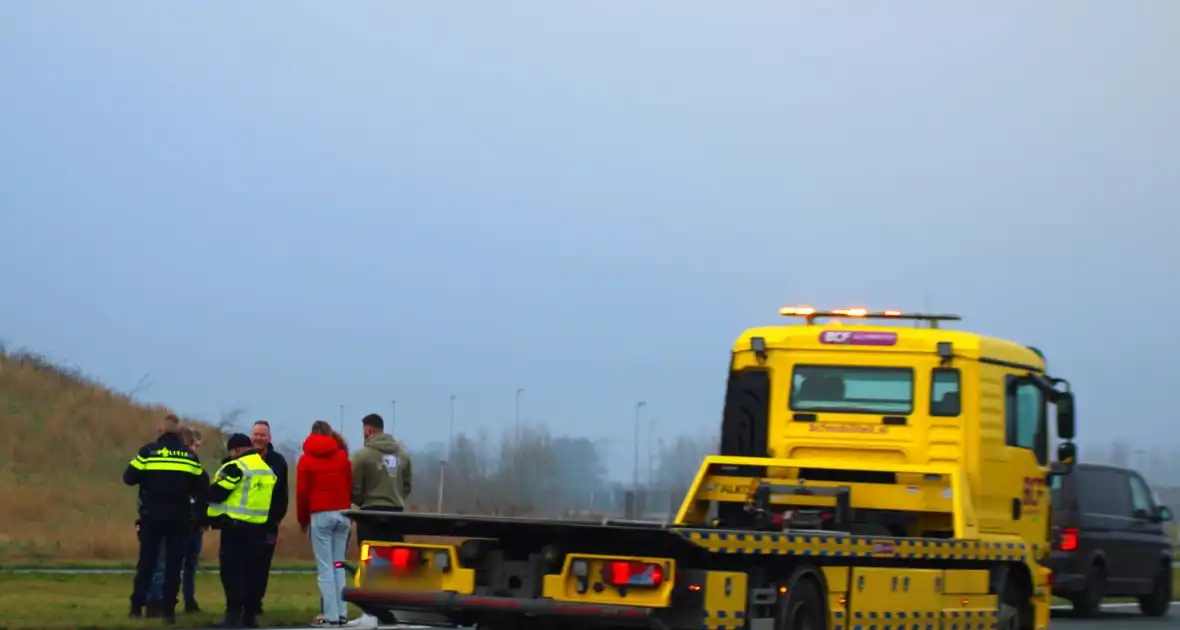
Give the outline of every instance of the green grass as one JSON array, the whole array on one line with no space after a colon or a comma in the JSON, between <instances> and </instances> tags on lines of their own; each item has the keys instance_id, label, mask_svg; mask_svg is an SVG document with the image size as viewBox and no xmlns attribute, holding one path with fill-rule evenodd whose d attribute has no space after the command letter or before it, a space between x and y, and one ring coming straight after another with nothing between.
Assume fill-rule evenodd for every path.
<instances>
[{"instance_id":1,"label":"green grass","mask_svg":"<svg viewBox=\"0 0 1180 630\"><path fill-rule=\"evenodd\" d=\"M38 628L56 630L89 628L93 629L114 630L163 627L159 619L132 620L128 618L132 576L123 574L61 575L0 573L0 629L10 630ZM305 626L319 613L319 593L314 575L271 575L264 606L265 614L258 620L264 627ZM207 627L224 613L224 598L219 579L214 575L198 575L196 597L204 611L194 614L178 613L177 627ZM359 608L350 610L350 617L359 614Z\"/></svg>"}]
</instances>

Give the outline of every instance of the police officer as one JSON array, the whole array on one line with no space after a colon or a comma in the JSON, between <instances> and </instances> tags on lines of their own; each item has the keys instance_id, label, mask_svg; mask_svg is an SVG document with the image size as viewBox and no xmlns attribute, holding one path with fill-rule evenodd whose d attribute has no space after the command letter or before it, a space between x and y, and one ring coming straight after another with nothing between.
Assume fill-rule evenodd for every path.
<instances>
[{"instance_id":1,"label":"police officer","mask_svg":"<svg viewBox=\"0 0 1180 630\"><path fill-rule=\"evenodd\" d=\"M205 487L202 479L203 469L197 456L184 445L180 436L179 418L169 413L158 427L158 439L142 447L126 468L123 477L125 484L139 487L139 554L131 599L131 617L141 618L149 585L162 547L165 555L161 616L166 623L174 623L184 546L191 523L191 502L203 498Z\"/></svg>"},{"instance_id":2,"label":"police officer","mask_svg":"<svg viewBox=\"0 0 1180 630\"><path fill-rule=\"evenodd\" d=\"M220 531L220 574L226 598L226 613L220 627L257 627L256 613L261 603L261 572L265 570L265 548L267 544L267 523L277 478L275 474L252 444L250 437L237 432L228 439L227 446L230 457L217 472L209 488L207 515Z\"/></svg>"}]
</instances>

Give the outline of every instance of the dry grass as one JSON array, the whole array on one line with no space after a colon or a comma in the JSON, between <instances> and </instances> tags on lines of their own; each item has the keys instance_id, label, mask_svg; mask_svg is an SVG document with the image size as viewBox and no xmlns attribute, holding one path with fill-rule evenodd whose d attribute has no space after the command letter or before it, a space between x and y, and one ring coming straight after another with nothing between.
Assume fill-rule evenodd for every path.
<instances>
[{"instance_id":1,"label":"dry grass","mask_svg":"<svg viewBox=\"0 0 1180 630\"><path fill-rule=\"evenodd\" d=\"M0 423L7 438L0 441L0 514L9 515L0 521L0 563L130 561L136 556L135 515L135 491L122 483L121 476L127 462L142 444L152 439L157 422L171 410L164 407L139 405L128 396L110 390L75 370L54 365L41 357L25 353L0 353ZM310 547L291 517L280 535L279 557L284 560L311 560ZM198 424L209 445L223 440L212 426ZM216 558L217 536L208 536L204 557ZM206 453L206 468L217 462Z\"/></svg>"},{"instance_id":2,"label":"dry grass","mask_svg":"<svg viewBox=\"0 0 1180 630\"><path fill-rule=\"evenodd\" d=\"M110 390L76 370L56 365L35 354L5 352L0 347L0 423L6 437L0 443L0 515L0 565L48 564L123 565L133 562L137 554L135 491L122 483L121 476L128 461L146 441L153 439L156 425L170 408L137 404L130 396ZM313 557L307 537L300 533L294 517L293 507L281 530L276 560L283 563L311 564ZM207 469L220 460L209 447L225 440L214 427L185 419L202 430L206 446L202 451ZM207 534L202 555L206 562L217 557L218 535Z\"/></svg>"}]
</instances>

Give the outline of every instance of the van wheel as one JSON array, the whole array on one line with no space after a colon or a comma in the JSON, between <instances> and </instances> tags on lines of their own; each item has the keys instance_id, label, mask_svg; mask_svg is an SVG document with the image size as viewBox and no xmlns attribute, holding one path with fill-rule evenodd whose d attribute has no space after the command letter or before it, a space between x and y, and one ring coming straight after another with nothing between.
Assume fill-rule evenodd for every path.
<instances>
[{"instance_id":1,"label":"van wheel","mask_svg":"<svg viewBox=\"0 0 1180 630\"><path fill-rule=\"evenodd\" d=\"M1140 597L1138 601L1143 614L1150 617L1161 617L1167 614L1172 600L1172 581L1173 575L1171 567L1161 567L1158 571L1153 584L1152 594Z\"/></svg>"},{"instance_id":2,"label":"van wheel","mask_svg":"<svg viewBox=\"0 0 1180 630\"><path fill-rule=\"evenodd\" d=\"M824 630L827 626L825 604L814 578L804 577L796 582L790 589L784 604L780 604L777 622L775 626L776 630Z\"/></svg>"},{"instance_id":3,"label":"van wheel","mask_svg":"<svg viewBox=\"0 0 1180 630\"><path fill-rule=\"evenodd\" d=\"M1105 575L1103 567L1096 563L1091 565L1086 574L1084 590L1072 597L1073 610L1078 616L1088 618L1096 617L1101 612L1101 603L1105 590Z\"/></svg>"}]
</instances>

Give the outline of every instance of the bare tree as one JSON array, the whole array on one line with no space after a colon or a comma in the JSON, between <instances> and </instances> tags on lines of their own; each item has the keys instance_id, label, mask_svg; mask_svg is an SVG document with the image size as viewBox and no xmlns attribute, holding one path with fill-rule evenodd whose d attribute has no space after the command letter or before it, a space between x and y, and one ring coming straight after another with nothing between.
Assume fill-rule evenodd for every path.
<instances>
[{"instance_id":1,"label":"bare tree","mask_svg":"<svg viewBox=\"0 0 1180 630\"><path fill-rule=\"evenodd\" d=\"M248 411L244 408L236 406L226 410L221 410L219 420L216 426L219 432L225 435L229 435L239 430L241 418Z\"/></svg>"},{"instance_id":2,"label":"bare tree","mask_svg":"<svg viewBox=\"0 0 1180 630\"><path fill-rule=\"evenodd\" d=\"M135 400L137 396L150 390L154 382L150 371L144 373L134 387L126 393L128 399Z\"/></svg>"}]
</instances>

